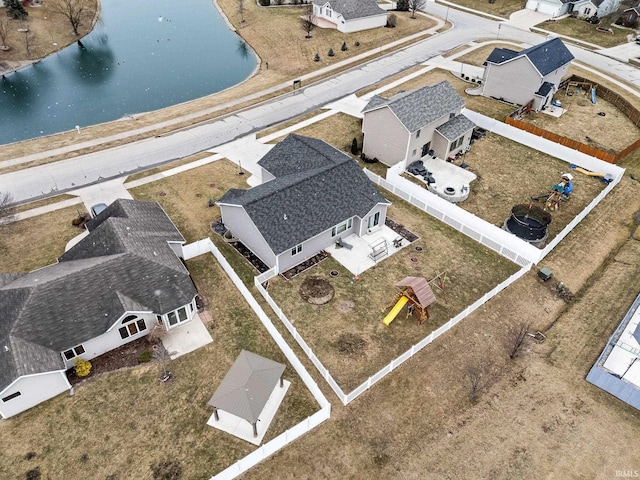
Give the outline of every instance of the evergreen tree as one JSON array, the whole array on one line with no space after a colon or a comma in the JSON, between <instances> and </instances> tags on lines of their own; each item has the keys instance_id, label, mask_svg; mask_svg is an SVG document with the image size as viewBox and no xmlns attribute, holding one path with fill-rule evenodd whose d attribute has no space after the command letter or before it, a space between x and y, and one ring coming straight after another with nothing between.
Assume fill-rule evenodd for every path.
<instances>
[{"instance_id":1,"label":"evergreen tree","mask_svg":"<svg viewBox=\"0 0 640 480\"><path fill-rule=\"evenodd\" d=\"M24 8L21 0L5 0L5 4L7 15L13 19L20 20L24 20L28 16L28 12Z\"/></svg>"},{"instance_id":2,"label":"evergreen tree","mask_svg":"<svg viewBox=\"0 0 640 480\"><path fill-rule=\"evenodd\" d=\"M399 11L409 11L409 0L398 0L396 4L396 10Z\"/></svg>"}]
</instances>

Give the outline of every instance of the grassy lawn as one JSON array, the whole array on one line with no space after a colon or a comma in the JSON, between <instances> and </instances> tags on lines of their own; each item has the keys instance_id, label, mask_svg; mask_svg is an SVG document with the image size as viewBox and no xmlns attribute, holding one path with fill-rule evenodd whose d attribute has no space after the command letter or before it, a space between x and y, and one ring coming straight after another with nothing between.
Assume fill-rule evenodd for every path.
<instances>
[{"instance_id":1,"label":"grassy lawn","mask_svg":"<svg viewBox=\"0 0 640 480\"><path fill-rule=\"evenodd\" d=\"M627 43L627 35L631 32L611 27L613 34L596 31L597 26L576 18L569 17L553 22L543 22L536 27L562 35L568 36L591 43L599 45L604 48L608 48ZM602 21L599 27L604 28L611 28Z\"/></svg>"},{"instance_id":2,"label":"grassy lawn","mask_svg":"<svg viewBox=\"0 0 640 480\"><path fill-rule=\"evenodd\" d=\"M523 0L495 0L492 4L484 0L454 0L454 3L458 5L494 15L506 18L511 14L523 8Z\"/></svg>"},{"instance_id":3,"label":"grassy lawn","mask_svg":"<svg viewBox=\"0 0 640 480\"><path fill-rule=\"evenodd\" d=\"M496 48L506 48L515 51L521 51L522 47L508 43L497 42L494 44L486 45L473 50L455 59L457 61L476 66L483 66L483 64L492 51Z\"/></svg>"},{"instance_id":4,"label":"grassy lawn","mask_svg":"<svg viewBox=\"0 0 640 480\"><path fill-rule=\"evenodd\" d=\"M486 137L475 142L463 160L470 165L469 169L479 177L471 185L471 192L468 199L459 204L460 207L492 223L501 227L505 219L509 217L511 209L516 203L530 203L530 197L544 194L551 191L552 185L559 182L561 173L571 171L567 163L495 134L488 133ZM552 212L553 219L549 227L549 239L559 233L606 185L596 178L574 173L574 189L569 201L563 202L559 210ZM543 207L543 202L533 204Z\"/></svg>"},{"instance_id":5,"label":"grassy lawn","mask_svg":"<svg viewBox=\"0 0 640 480\"><path fill-rule=\"evenodd\" d=\"M48 214L0 226L0 272L27 272L56 262L58 257L63 254L66 243L74 237L82 233L82 229L72 226L72 220L77 217L79 211L84 212L84 207L79 205L55 211Z\"/></svg>"},{"instance_id":6,"label":"grassy lawn","mask_svg":"<svg viewBox=\"0 0 640 480\"><path fill-rule=\"evenodd\" d=\"M360 275L359 279L352 283L350 273L331 258L289 281L278 278L269 281L269 292L344 390L350 391L394 358L409 348L517 270L515 265L390 194L382 193L394 203L387 213L390 218L404 225L418 235L420 239ZM381 323L397 291L393 284L406 276L420 276L430 280L442 272L446 272L444 293L433 286L438 301L429 308L431 319L419 326L415 317L407 317L405 308L388 328ZM303 281L309 277L320 277L328 280L335 289L335 297L329 304L319 306L306 303L297 293ZM350 336L364 341L362 348L344 349L344 341ZM329 276L331 269L341 273L336 279ZM423 247L422 253L415 251L416 246Z\"/></svg>"},{"instance_id":7,"label":"grassy lawn","mask_svg":"<svg viewBox=\"0 0 640 480\"><path fill-rule=\"evenodd\" d=\"M238 167L227 160L219 160L210 164L129 190L134 199L158 201L181 232L188 243L202 239L212 234L210 227L211 222L220 215L219 207L208 207L208 199L218 200L229 188L247 188L246 180L247 176L238 176Z\"/></svg>"},{"instance_id":8,"label":"grassy lawn","mask_svg":"<svg viewBox=\"0 0 640 480\"><path fill-rule=\"evenodd\" d=\"M612 104L600 98L596 98L596 104L591 104L590 91L588 87L572 88L567 91L567 89L557 92L554 98L560 100L567 111L559 118L540 112L532 112L521 119L542 128L611 153L619 152L639 138L640 130L625 115ZM598 115L604 111L605 116Z\"/></svg>"},{"instance_id":9,"label":"grassy lawn","mask_svg":"<svg viewBox=\"0 0 640 480\"><path fill-rule=\"evenodd\" d=\"M126 183L153 175L157 173L163 172L179 166L183 165L202 159L213 156L213 154L207 152L203 152L187 157L165 164L161 166L133 174L126 178Z\"/></svg>"},{"instance_id":10,"label":"grassy lawn","mask_svg":"<svg viewBox=\"0 0 640 480\"><path fill-rule=\"evenodd\" d=\"M50 197L19 205L15 209L15 213L22 212L34 209L40 207L72 199L77 197L73 195L65 194L61 194ZM85 208L79 203L77 208L82 212Z\"/></svg>"},{"instance_id":11,"label":"grassy lawn","mask_svg":"<svg viewBox=\"0 0 640 480\"><path fill-rule=\"evenodd\" d=\"M208 326L214 339L213 343L169 363L175 378L165 384L158 381L158 365L151 364L107 374L89 380L77 388L73 397L61 395L3 423L0 429L0 440L3 446L0 456L0 478L23 478L28 470L39 467L43 478L58 478L61 473L67 478L103 479L108 478L165 478L152 476L151 465L161 462L178 462L181 466L183 479L205 479L258 448L205 424L213 410L206 404L240 351L246 349L288 365L283 376L293 383L265 437L266 442L318 410L315 402L293 369L249 308L239 297L236 289L210 254L187 262L199 292L208 299L213 320ZM34 452L36 458L25 460L27 452Z\"/></svg>"}]
</instances>

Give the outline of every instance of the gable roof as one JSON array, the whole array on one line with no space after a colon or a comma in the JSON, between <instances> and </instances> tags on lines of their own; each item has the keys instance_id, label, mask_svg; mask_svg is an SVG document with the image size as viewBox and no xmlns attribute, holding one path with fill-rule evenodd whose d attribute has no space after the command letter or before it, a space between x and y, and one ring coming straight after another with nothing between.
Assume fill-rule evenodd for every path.
<instances>
[{"instance_id":1,"label":"gable roof","mask_svg":"<svg viewBox=\"0 0 640 480\"><path fill-rule=\"evenodd\" d=\"M207 404L226 411L246 420L251 423L257 422L258 418L285 369L285 365L266 358L243 349Z\"/></svg>"},{"instance_id":2,"label":"gable roof","mask_svg":"<svg viewBox=\"0 0 640 480\"><path fill-rule=\"evenodd\" d=\"M375 0L313 0L314 5L323 6L329 4L332 10L342 15L346 20L350 20L384 14L386 15L386 11L379 6Z\"/></svg>"},{"instance_id":3,"label":"gable roof","mask_svg":"<svg viewBox=\"0 0 640 480\"><path fill-rule=\"evenodd\" d=\"M389 99L385 99L375 95L365 107L362 112L366 113L380 108L387 107L394 113L409 132L414 132L428 125L438 119L453 112L464 105L464 101L447 80L407 92L398 93Z\"/></svg>"},{"instance_id":4,"label":"gable roof","mask_svg":"<svg viewBox=\"0 0 640 480\"><path fill-rule=\"evenodd\" d=\"M293 134L275 146L258 164L273 174L278 173L275 179L247 190L231 189L216 203L242 206L273 252L277 255L354 216L363 217L379 203L389 203L378 191L353 159L322 141Z\"/></svg>"},{"instance_id":5,"label":"gable roof","mask_svg":"<svg viewBox=\"0 0 640 480\"><path fill-rule=\"evenodd\" d=\"M484 64L490 63L501 64L516 58L527 57L542 76L545 76L557 69L572 61L574 57L559 37L557 37L519 52L504 48L495 48L488 57Z\"/></svg>"},{"instance_id":6,"label":"gable roof","mask_svg":"<svg viewBox=\"0 0 640 480\"><path fill-rule=\"evenodd\" d=\"M60 257L58 263L25 274L17 275L0 287L0 311L7 313L0 318L0 389L4 388L16 378L26 374L63 369L64 365L60 352L103 334L127 311L145 311L163 314L191 302L196 292L188 272L167 242L184 242L183 237L156 202L142 202L130 200L117 200L88 225L91 233Z\"/></svg>"}]
</instances>

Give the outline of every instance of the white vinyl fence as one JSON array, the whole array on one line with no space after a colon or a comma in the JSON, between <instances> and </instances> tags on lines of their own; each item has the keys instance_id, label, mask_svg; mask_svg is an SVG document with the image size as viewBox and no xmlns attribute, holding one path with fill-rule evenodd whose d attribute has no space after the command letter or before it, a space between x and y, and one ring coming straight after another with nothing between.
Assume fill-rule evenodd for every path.
<instances>
[{"instance_id":1,"label":"white vinyl fence","mask_svg":"<svg viewBox=\"0 0 640 480\"><path fill-rule=\"evenodd\" d=\"M345 394L326 368L318 358L274 300L270 296L263 286L264 283L275 276L275 271L271 270L262 274L254 279L255 286L297 342L344 405L348 404L396 368L450 329L504 289L527 273L532 265L528 263L518 271L484 295L475 302L439 328L435 330L369 378L350 393Z\"/></svg>"},{"instance_id":2,"label":"white vinyl fence","mask_svg":"<svg viewBox=\"0 0 640 480\"><path fill-rule=\"evenodd\" d=\"M288 430L263 445L245 457L214 476L209 480L230 480L237 477L301 436L330 418L330 404L310 375L261 307L221 253L209 238L183 246L183 257L187 260L205 253L211 253L222 267L277 344L320 406L320 410Z\"/></svg>"}]
</instances>

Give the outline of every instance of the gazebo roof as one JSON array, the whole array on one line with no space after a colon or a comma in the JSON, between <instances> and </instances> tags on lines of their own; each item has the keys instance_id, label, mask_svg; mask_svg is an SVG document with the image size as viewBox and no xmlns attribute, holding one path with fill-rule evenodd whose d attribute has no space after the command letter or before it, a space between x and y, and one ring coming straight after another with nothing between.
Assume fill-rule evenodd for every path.
<instances>
[{"instance_id":1,"label":"gazebo roof","mask_svg":"<svg viewBox=\"0 0 640 480\"><path fill-rule=\"evenodd\" d=\"M230 413L246 420L252 424L256 422L264 407L285 369L285 365L268 359L243 349L207 404Z\"/></svg>"},{"instance_id":2,"label":"gazebo roof","mask_svg":"<svg viewBox=\"0 0 640 480\"><path fill-rule=\"evenodd\" d=\"M405 277L404 279L394 284L399 287L407 287L411 288L418 300L418 301L422 307L427 307L432 304L435 303L436 299L435 295L429 285L428 281L422 277Z\"/></svg>"}]
</instances>

